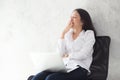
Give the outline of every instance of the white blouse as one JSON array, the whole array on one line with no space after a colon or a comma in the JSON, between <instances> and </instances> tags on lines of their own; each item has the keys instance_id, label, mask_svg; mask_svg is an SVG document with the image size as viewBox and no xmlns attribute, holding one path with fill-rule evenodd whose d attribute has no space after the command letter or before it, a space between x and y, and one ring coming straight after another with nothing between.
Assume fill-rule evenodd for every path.
<instances>
[{"instance_id":1,"label":"white blouse","mask_svg":"<svg viewBox=\"0 0 120 80\"><path fill-rule=\"evenodd\" d=\"M63 61L66 67L67 71L68 72L69 72L77 68L79 67L76 65L78 65L88 70L89 73L91 71L89 70L92 60L93 46L95 42L95 36L93 31L91 30L86 30L88 31L83 30L80 32L78 37L77 37L74 41L72 37L73 29L71 29L65 34L64 39L59 39L58 41L58 45L57 50L61 55L62 56L64 54L68 54L70 55L66 58L63 58Z\"/></svg>"}]
</instances>

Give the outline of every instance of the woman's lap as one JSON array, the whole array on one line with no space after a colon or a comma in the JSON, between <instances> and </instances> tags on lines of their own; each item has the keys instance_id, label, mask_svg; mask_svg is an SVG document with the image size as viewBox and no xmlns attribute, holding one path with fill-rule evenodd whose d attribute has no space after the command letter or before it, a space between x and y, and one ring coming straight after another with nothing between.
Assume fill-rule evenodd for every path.
<instances>
[{"instance_id":1,"label":"woman's lap","mask_svg":"<svg viewBox=\"0 0 120 80\"><path fill-rule=\"evenodd\" d=\"M53 73L54 72L47 71L43 71L35 75L34 76L32 79L33 80L45 80L45 79L48 75Z\"/></svg>"},{"instance_id":2,"label":"woman's lap","mask_svg":"<svg viewBox=\"0 0 120 80\"><path fill-rule=\"evenodd\" d=\"M86 80L87 74L83 69L79 68L76 69L68 73L59 72L55 72L45 71L41 72L34 76L32 80Z\"/></svg>"}]
</instances>

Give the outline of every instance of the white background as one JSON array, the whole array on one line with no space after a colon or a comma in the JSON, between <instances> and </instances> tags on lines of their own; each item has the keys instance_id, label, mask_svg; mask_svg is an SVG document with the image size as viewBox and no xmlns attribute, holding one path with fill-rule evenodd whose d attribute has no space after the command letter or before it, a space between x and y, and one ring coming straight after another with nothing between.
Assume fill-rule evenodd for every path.
<instances>
[{"instance_id":1,"label":"white background","mask_svg":"<svg viewBox=\"0 0 120 80\"><path fill-rule=\"evenodd\" d=\"M108 80L119 80L120 78L119 73L120 75L120 14L120 8L119 3L120 5L120 0L68 0L0 0L0 76L1 74L0 79L3 80L26 80L27 78L30 74L34 74L37 72L35 68L35 66L30 55L33 54L39 53L40 54L44 53L49 54L51 54L56 51L57 40L59 37L61 32L64 28L66 26L67 22L69 19L72 11L76 8L83 8L87 10L90 14L92 18L95 27L98 33L98 35L107 35L111 37L110 53L109 72L108 76ZM42 59L41 56L40 59Z\"/></svg>"}]
</instances>

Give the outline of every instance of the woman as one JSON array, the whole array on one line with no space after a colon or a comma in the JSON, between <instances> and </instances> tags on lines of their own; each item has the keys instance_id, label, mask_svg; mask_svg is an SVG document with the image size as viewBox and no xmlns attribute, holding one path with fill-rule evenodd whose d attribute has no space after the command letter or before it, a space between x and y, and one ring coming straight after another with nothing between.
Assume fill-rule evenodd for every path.
<instances>
[{"instance_id":1,"label":"woman","mask_svg":"<svg viewBox=\"0 0 120 80\"><path fill-rule=\"evenodd\" d=\"M36 75L32 77L32 80L85 80L87 79L87 75L90 74L90 70L89 70L92 60L93 47L95 42L95 36L96 34L90 17L87 11L86 11L82 9L75 9L72 13L71 18L68 24L62 33L60 39L58 41L58 52L62 55L64 64L65 64L67 72L55 72L45 71L41 72Z\"/></svg>"}]
</instances>

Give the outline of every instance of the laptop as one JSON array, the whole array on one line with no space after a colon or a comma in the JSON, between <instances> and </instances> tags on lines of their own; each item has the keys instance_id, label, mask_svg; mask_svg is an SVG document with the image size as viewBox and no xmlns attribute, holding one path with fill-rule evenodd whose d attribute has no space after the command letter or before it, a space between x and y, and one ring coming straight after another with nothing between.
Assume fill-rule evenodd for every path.
<instances>
[{"instance_id":1,"label":"laptop","mask_svg":"<svg viewBox=\"0 0 120 80\"><path fill-rule=\"evenodd\" d=\"M50 70L48 71L59 72L57 71L62 72L66 72L66 69L61 56L60 54L55 52L56 53L48 53L42 52L44 53L31 53L30 56L34 65L35 69L40 70L38 71Z\"/></svg>"}]
</instances>

